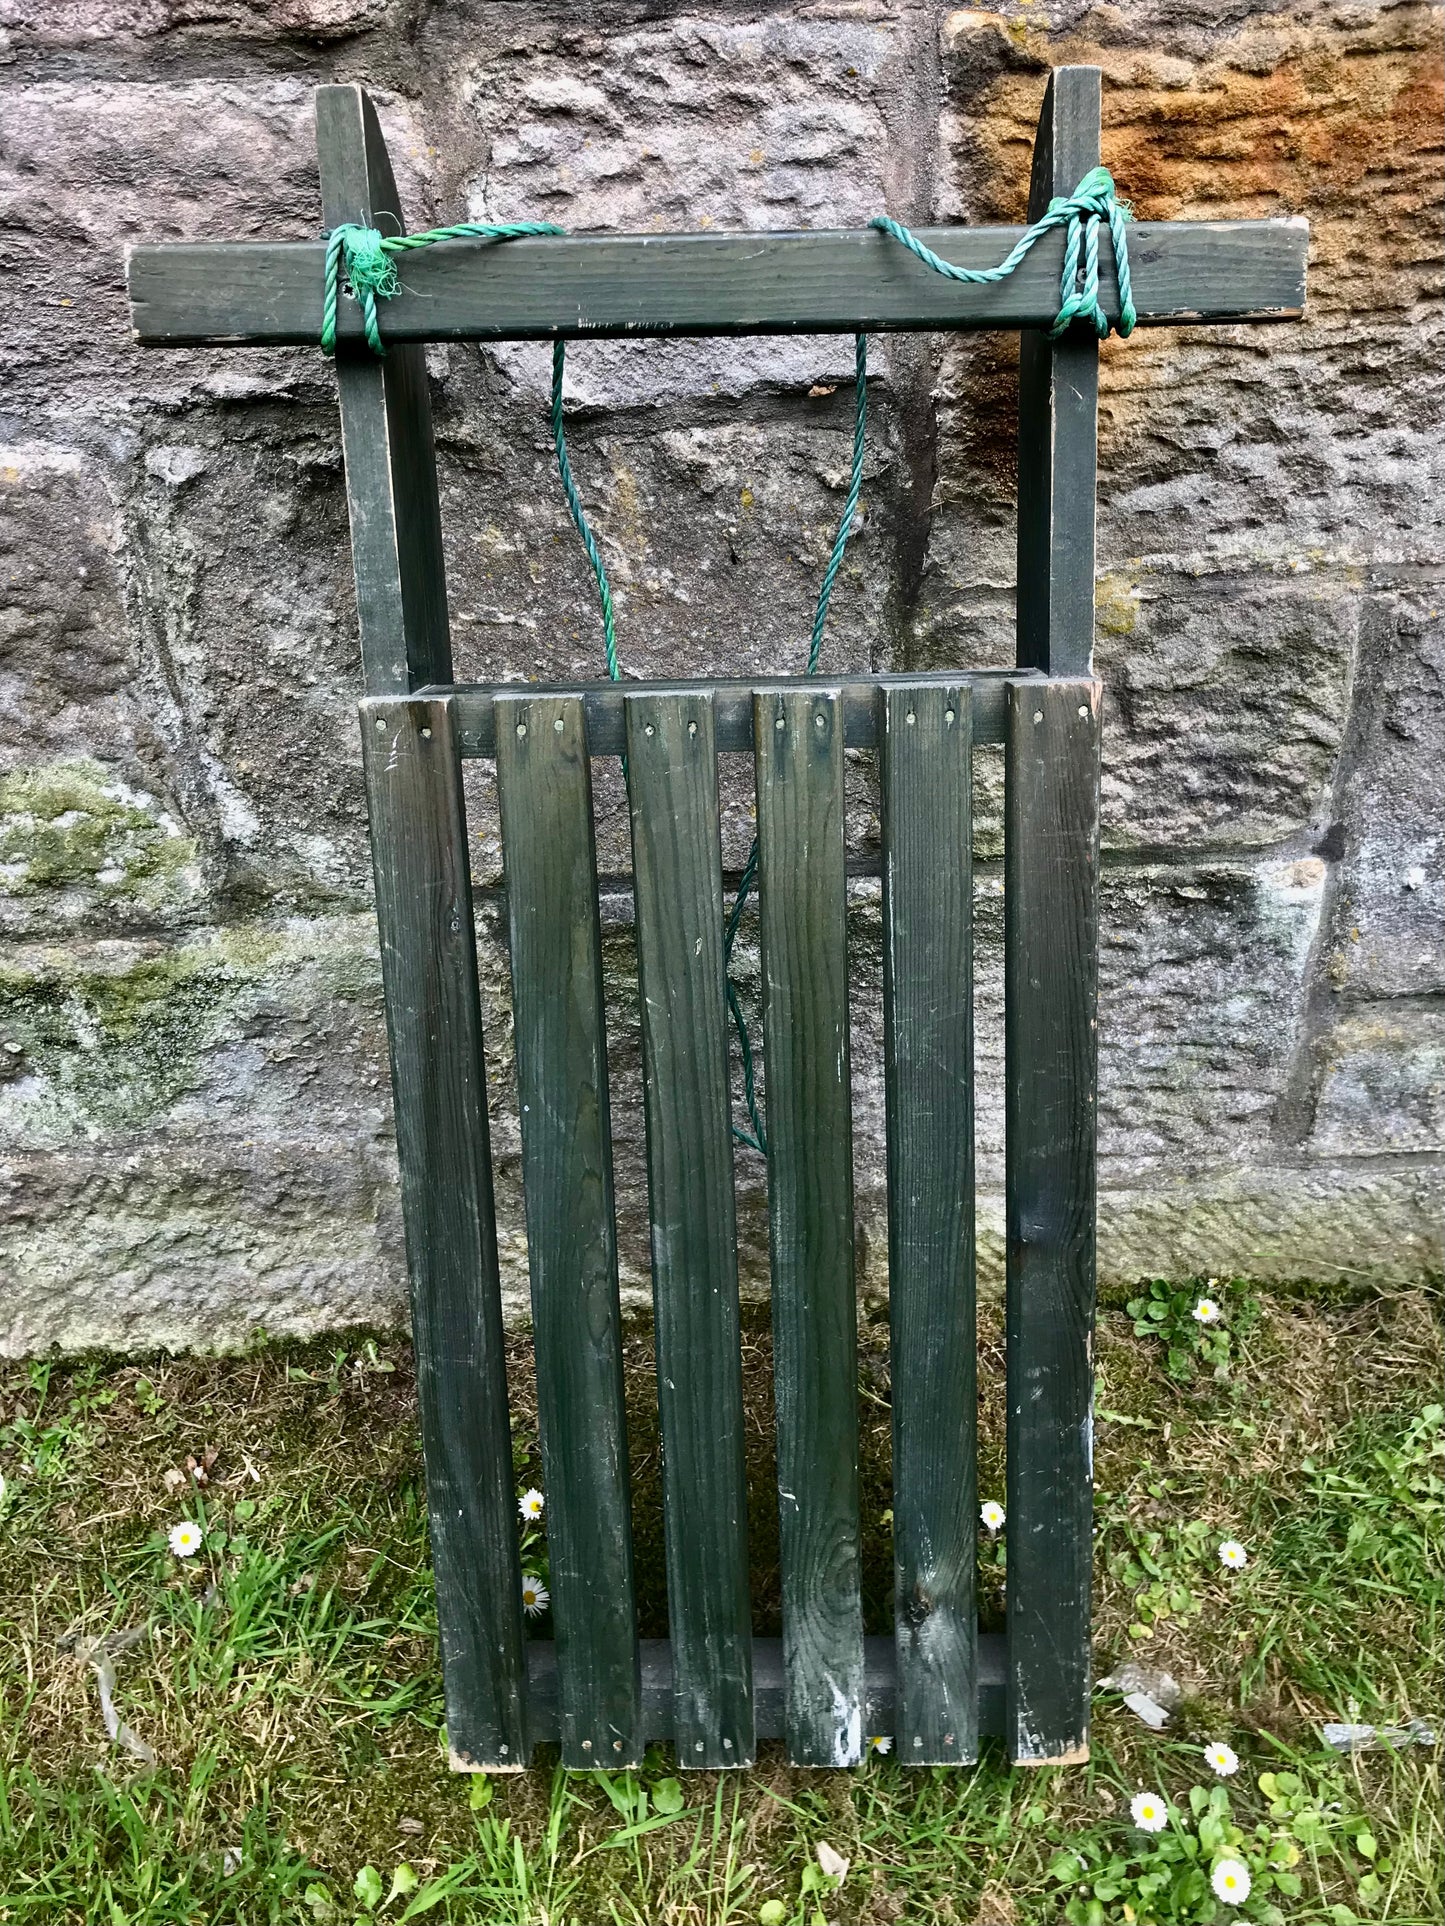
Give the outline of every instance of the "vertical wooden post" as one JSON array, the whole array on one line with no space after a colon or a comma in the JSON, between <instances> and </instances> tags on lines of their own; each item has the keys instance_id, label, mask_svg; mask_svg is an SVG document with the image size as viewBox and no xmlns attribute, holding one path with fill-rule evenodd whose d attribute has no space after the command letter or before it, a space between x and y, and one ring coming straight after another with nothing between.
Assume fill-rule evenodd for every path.
<instances>
[{"instance_id":1,"label":"vertical wooden post","mask_svg":"<svg viewBox=\"0 0 1445 1926\"><path fill-rule=\"evenodd\" d=\"M446 700L362 703L361 720L397 1133L449 1740L453 1763L460 1768L519 1769L527 1762L525 1675L518 1551L483 1055L465 816L452 714Z\"/></svg>"},{"instance_id":2,"label":"vertical wooden post","mask_svg":"<svg viewBox=\"0 0 1445 1926\"><path fill-rule=\"evenodd\" d=\"M885 1075L886 1081L897 1691L894 1734L901 1763L933 1765L973 1761L977 1753L976 1331L973 1184L971 690L964 682L956 687L892 687L881 692L879 707L882 757Z\"/></svg>"},{"instance_id":3,"label":"vertical wooden post","mask_svg":"<svg viewBox=\"0 0 1445 1926\"><path fill-rule=\"evenodd\" d=\"M1099 687L1092 680L1062 678L1009 685L1006 749L1005 872L1007 1259L1007 1612L1006 1739L1012 1759L1022 1763L1077 1763L1088 1756L1092 1553L1092 1340L1095 1282L1095 1145Z\"/></svg>"},{"instance_id":4,"label":"vertical wooden post","mask_svg":"<svg viewBox=\"0 0 1445 1926\"><path fill-rule=\"evenodd\" d=\"M1043 331L1024 330L1020 344L1019 458L1017 558L1017 665L1063 675L1090 674L1094 628L1095 512L1097 433L1098 340L1090 329L1078 325L1055 343ZM1068 195L1100 160L1101 76L1097 67L1061 67L1050 78L1040 118L1031 174L1028 220L1041 218L1053 197Z\"/></svg>"},{"instance_id":5,"label":"vertical wooden post","mask_svg":"<svg viewBox=\"0 0 1445 1926\"><path fill-rule=\"evenodd\" d=\"M424 347L392 346L384 358L376 358L364 343L337 343L336 360L364 680L368 695L399 693L452 680L440 514ZM404 231L399 199L381 130L369 98L360 86L322 86L316 93L317 139L325 227L354 222L394 234ZM322 289L317 283L318 331Z\"/></svg>"},{"instance_id":6,"label":"vertical wooden post","mask_svg":"<svg viewBox=\"0 0 1445 1926\"><path fill-rule=\"evenodd\" d=\"M618 1281L602 959L589 750L582 699L575 695L521 692L497 696L496 760L507 877L518 1094L542 1455L547 1488L550 1576L560 1689L562 1764L572 1768L631 1766L643 1758Z\"/></svg>"},{"instance_id":7,"label":"vertical wooden post","mask_svg":"<svg viewBox=\"0 0 1445 1926\"><path fill-rule=\"evenodd\" d=\"M847 982L847 906L844 834L844 714L837 688L754 692L764 1033L767 1068L768 1177L788 1755L795 1765L857 1765L863 1756L864 1657L860 1553L851 1101Z\"/></svg>"}]
</instances>

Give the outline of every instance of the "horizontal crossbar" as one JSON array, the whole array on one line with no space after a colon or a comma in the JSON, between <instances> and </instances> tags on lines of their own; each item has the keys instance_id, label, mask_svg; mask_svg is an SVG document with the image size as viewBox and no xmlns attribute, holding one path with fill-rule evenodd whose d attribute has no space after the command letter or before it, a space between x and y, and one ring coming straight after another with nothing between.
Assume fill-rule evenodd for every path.
<instances>
[{"instance_id":1,"label":"horizontal crossbar","mask_svg":"<svg viewBox=\"0 0 1445 1926\"><path fill-rule=\"evenodd\" d=\"M1046 235L1011 276L994 286L957 283L933 271L880 231L558 237L443 242L401 259L401 293L377 304L384 340L529 339L934 329L966 330L1047 328L1058 311L1063 235ZM278 345L316 343L320 328L324 249L320 243L143 244L130 249L126 269L137 340L150 345ZM1140 325L1297 319L1303 308L1308 224L1292 218L1251 222L1141 223L1131 227L1128 248ZM1017 227L919 229L924 243L954 265L983 270L1001 261L1024 231ZM1100 248L1101 299L1109 316L1119 307L1110 243ZM343 297L338 310L338 339L361 342L362 318L356 301Z\"/></svg>"},{"instance_id":2,"label":"horizontal crossbar","mask_svg":"<svg viewBox=\"0 0 1445 1926\"><path fill-rule=\"evenodd\" d=\"M669 1640L640 1640L640 1658L643 1730L650 1739L666 1743L673 1740L674 1714L672 1648ZM785 1736L784 1670L781 1639L755 1638L752 1643L753 1703L757 1738L767 1740ZM892 1736L896 1729L896 1656L894 1638L870 1636L864 1639L866 1733ZM558 1685L555 1643L549 1639L528 1642L528 1714L531 1743L555 1743L559 1736ZM996 1737L1004 1733L1004 1635L984 1633L978 1639L978 1733ZM680 1753L677 1764L687 1767L692 1762ZM898 1756L907 1764L907 1753L900 1748Z\"/></svg>"},{"instance_id":3,"label":"horizontal crossbar","mask_svg":"<svg viewBox=\"0 0 1445 1926\"><path fill-rule=\"evenodd\" d=\"M625 750L624 698L677 691L708 692L715 700L716 748L721 753L753 753L753 693L823 688L837 691L842 704L847 748L876 749L879 740L878 691L893 686L971 688L974 744L1004 741L1008 685L1047 684L1048 678L1015 669L962 671L932 675L879 675L866 678L759 678L696 683L607 681L552 686L520 682L423 688L410 697L371 698L362 704L364 711L384 711L398 702L450 700L462 757L489 758L495 754L495 696L579 694L585 703L590 754L620 756Z\"/></svg>"}]
</instances>

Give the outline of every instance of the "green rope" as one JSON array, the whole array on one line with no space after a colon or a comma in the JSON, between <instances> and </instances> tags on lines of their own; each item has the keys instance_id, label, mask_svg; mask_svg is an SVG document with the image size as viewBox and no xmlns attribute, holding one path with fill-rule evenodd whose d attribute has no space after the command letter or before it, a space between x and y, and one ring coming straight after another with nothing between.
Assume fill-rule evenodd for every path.
<instances>
[{"instance_id":1,"label":"green rope","mask_svg":"<svg viewBox=\"0 0 1445 1926\"><path fill-rule=\"evenodd\" d=\"M614 606L604 562L588 523L576 486L566 446L563 413L563 381L565 365L565 341L559 337L553 345L551 403L551 423L559 473L569 513L581 539L589 561L597 588L603 621L605 657L608 677L614 681L621 680L616 644Z\"/></svg>"},{"instance_id":2,"label":"green rope","mask_svg":"<svg viewBox=\"0 0 1445 1926\"><path fill-rule=\"evenodd\" d=\"M1127 244L1128 208L1117 199L1111 174L1100 166L1084 177L1071 197L1053 199L1043 217L1028 228L1003 262L988 270L963 269L942 259L901 224L883 215L870 223L899 242L927 267L954 281L994 285L1010 276L1044 234L1063 226L1065 237L1059 309L1049 334L1058 339L1075 321L1091 324L1101 339L1113 328L1124 338L1136 327ZM550 222L520 222L500 224L466 223L413 235L383 236L378 230L346 223L327 235L320 345L329 356L335 352L337 299L343 280L361 304L366 341L374 355L385 355L375 303L400 292L396 255L451 239L478 238L497 240L565 232ZM550 418L559 474L570 517L583 543L598 591L608 677L620 681L613 600L603 557L586 518L566 447L563 410L565 342L559 338L553 348ZM751 1129L732 1124L734 1140L766 1156L767 1136L757 1099L755 1055L730 965L742 919L757 881L759 854L755 835L724 930L726 1001L739 1044L745 1105ZM854 429L849 486L817 599L805 675L817 673L830 602L859 504L866 434L867 338L856 335ZM1099 301L1098 232L1105 220L1111 232L1120 305L1118 319L1111 324Z\"/></svg>"},{"instance_id":3,"label":"green rope","mask_svg":"<svg viewBox=\"0 0 1445 1926\"><path fill-rule=\"evenodd\" d=\"M1058 339L1075 320L1089 322L1102 339L1114 328L1126 339L1136 325L1127 243L1128 207L1117 199L1112 175L1101 165L1084 176L1071 196L1052 199L1045 214L1028 228L1002 263L987 270L964 269L942 259L901 224L885 216L876 216L869 224L896 239L928 267L949 279L978 286L1000 283L1018 267L1041 237L1062 225L1066 229L1059 309L1049 335ZM1098 299L1098 233L1101 220L1108 222L1113 246L1120 305L1118 320L1111 324ZM1083 277L1079 275L1081 252L1083 257Z\"/></svg>"},{"instance_id":4,"label":"green rope","mask_svg":"<svg viewBox=\"0 0 1445 1926\"><path fill-rule=\"evenodd\" d=\"M377 229L355 224L341 224L327 234L320 344L327 356L335 353L338 293L344 280L361 305L367 344L374 355L384 356L376 305L377 298L392 299L401 289L395 255L448 240L472 238L500 240L536 235L561 235L565 230L551 222L517 222L513 223L464 223L411 235L385 236Z\"/></svg>"}]
</instances>

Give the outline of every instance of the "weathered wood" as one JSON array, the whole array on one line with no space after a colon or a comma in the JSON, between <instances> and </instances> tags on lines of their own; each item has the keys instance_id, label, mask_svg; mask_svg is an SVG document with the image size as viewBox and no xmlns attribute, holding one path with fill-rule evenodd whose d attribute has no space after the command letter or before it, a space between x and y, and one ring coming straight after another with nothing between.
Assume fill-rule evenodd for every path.
<instances>
[{"instance_id":1,"label":"weathered wood","mask_svg":"<svg viewBox=\"0 0 1445 1926\"><path fill-rule=\"evenodd\" d=\"M1007 686L1019 679L1017 670L974 670L934 675L884 675L837 682L847 748L874 749L880 744L878 693L894 688L969 687L971 694L974 744L1004 742ZM593 756L625 753L624 703L628 697L675 690L676 683L598 681L557 685L526 685L535 693L575 693L582 697L586 710L589 747ZM711 681L696 684L714 703L716 744L719 753L753 753L753 695L818 686L807 678L759 678ZM444 692L452 697L461 752L466 757L491 757L495 752L494 698L496 694L517 691L516 682L493 685L460 684Z\"/></svg>"},{"instance_id":2,"label":"weathered wood","mask_svg":"<svg viewBox=\"0 0 1445 1926\"><path fill-rule=\"evenodd\" d=\"M384 341L935 330L1047 328L1058 310L1063 237L1044 236L1015 274L996 286L969 286L936 274L876 229L854 231L565 237L441 243L405 256L402 294L378 305ZM154 345L314 344L319 332L324 250L312 242L138 245L127 256L132 321L139 341ZM1131 229L1129 257L1141 326L1294 319L1303 309L1308 226L1302 219L1251 222L1139 223ZM1022 228L929 228L916 230L927 245L956 265L984 268L1003 260ZM1118 311L1112 249L1106 236L1100 246L1100 293L1107 313ZM357 304L343 302L337 323L341 339L363 339Z\"/></svg>"},{"instance_id":3,"label":"weathered wood","mask_svg":"<svg viewBox=\"0 0 1445 1926\"><path fill-rule=\"evenodd\" d=\"M959 1763L977 1758L976 1429L972 1099L972 922L970 689L961 681L951 686L891 688L881 693L882 747L885 1076L887 1107L890 1343L893 1445L893 1519L898 1696L894 1732L899 1760L915 1764Z\"/></svg>"},{"instance_id":4,"label":"weathered wood","mask_svg":"<svg viewBox=\"0 0 1445 1926\"><path fill-rule=\"evenodd\" d=\"M518 695L498 698L497 775L507 875L518 1096L553 1615L561 1671L563 1764L574 1767L635 1764L642 1754L602 977L589 759L583 707L577 698Z\"/></svg>"},{"instance_id":5,"label":"weathered wood","mask_svg":"<svg viewBox=\"0 0 1445 1926\"><path fill-rule=\"evenodd\" d=\"M869 1734L893 1734L896 1716L895 1654L893 1638L877 1636L864 1638L864 1724ZM643 1713L646 1730L662 1743L671 1742L674 1699L670 1642L666 1640L640 1641ZM778 1639L759 1638L752 1641L758 1738L780 1739L785 1733L785 1677L782 1644ZM527 1647L533 1725L538 1742L555 1741L558 1735L556 1654L551 1640L533 1640ZM978 1685L978 1729L983 1735L1000 1736L1004 1728L1004 1640L1001 1634L979 1635Z\"/></svg>"},{"instance_id":6,"label":"weathered wood","mask_svg":"<svg viewBox=\"0 0 1445 1926\"><path fill-rule=\"evenodd\" d=\"M838 689L816 686L756 696L755 721L774 1355L788 1751L795 1765L840 1766L858 1762L862 1749L863 1669L857 1464L856 1350L842 716Z\"/></svg>"},{"instance_id":7,"label":"weathered wood","mask_svg":"<svg viewBox=\"0 0 1445 1926\"><path fill-rule=\"evenodd\" d=\"M528 1743L517 1531L465 814L450 714L446 702L363 702L361 717L415 1348L450 1750L458 1767L512 1769L525 1765Z\"/></svg>"},{"instance_id":8,"label":"weathered wood","mask_svg":"<svg viewBox=\"0 0 1445 1926\"><path fill-rule=\"evenodd\" d=\"M1019 665L1064 675L1087 675L1091 668L1094 628L1095 512L1099 341L1091 328L1076 324L1060 341L1026 328L1020 341L1019 460L1017 520L1017 660ZM1101 75L1096 67L1060 67L1050 77L1039 122L1030 186L1029 219L1039 219L1054 196L1067 195L1100 159Z\"/></svg>"},{"instance_id":9,"label":"weathered wood","mask_svg":"<svg viewBox=\"0 0 1445 1926\"><path fill-rule=\"evenodd\" d=\"M1007 1337L1007 1744L1017 1762L1073 1762L1088 1757L1092 1492L1092 1340L1095 1276L1095 1151L1099 685L1086 679L1062 680L1012 690L1006 763L1005 850Z\"/></svg>"},{"instance_id":10,"label":"weathered wood","mask_svg":"<svg viewBox=\"0 0 1445 1926\"><path fill-rule=\"evenodd\" d=\"M672 1727L680 1767L747 1766L754 1757L742 1382L723 948L723 905L716 761L711 699L700 689L629 697L626 710L647 1141L658 1395L662 1438L668 1605L676 1702Z\"/></svg>"},{"instance_id":11,"label":"weathered wood","mask_svg":"<svg viewBox=\"0 0 1445 1926\"><path fill-rule=\"evenodd\" d=\"M336 364L364 680L368 694L400 693L451 680L451 661L440 515L424 349L400 345L382 361L373 356L353 328L339 329ZM371 101L358 85L320 87L316 94L317 136L325 226L353 222L401 232L405 226L385 144ZM319 333L322 266L316 259L311 340ZM337 307L347 321L361 313L354 299L343 295Z\"/></svg>"}]
</instances>

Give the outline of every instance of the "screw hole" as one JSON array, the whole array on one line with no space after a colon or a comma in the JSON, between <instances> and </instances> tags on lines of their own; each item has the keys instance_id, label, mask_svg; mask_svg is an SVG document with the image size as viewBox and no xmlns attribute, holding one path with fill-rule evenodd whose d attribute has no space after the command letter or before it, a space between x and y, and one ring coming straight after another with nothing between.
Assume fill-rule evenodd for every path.
<instances>
[{"instance_id":1,"label":"screw hole","mask_svg":"<svg viewBox=\"0 0 1445 1926\"><path fill-rule=\"evenodd\" d=\"M644 728L644 735L650 738L653 737L655 733L654 725L648 724Z\"/></svg>"}]
</instances>

